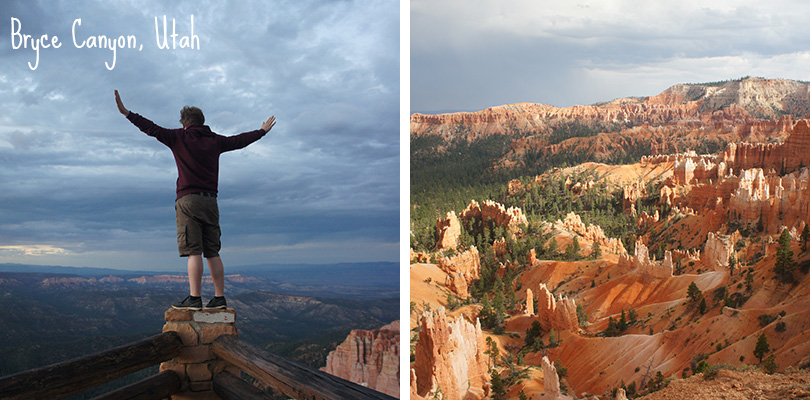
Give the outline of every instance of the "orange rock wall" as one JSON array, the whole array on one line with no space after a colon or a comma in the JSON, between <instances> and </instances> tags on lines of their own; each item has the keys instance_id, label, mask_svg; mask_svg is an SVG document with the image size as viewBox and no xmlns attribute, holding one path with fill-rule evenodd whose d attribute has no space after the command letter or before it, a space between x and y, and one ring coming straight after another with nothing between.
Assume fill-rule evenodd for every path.
<instances>
[{"instance_id":1,"label":"orange rock wall","mask_svg":"<svg viewBox=\"0 0 810 400\"><path fill-rule=\"evenodd\" d=\"M352 330L346 340L327 356L326 366L320 369L325 372L395 397L399 397L399 374L400 340L399 321L396 321L377 330Z\"/></svg>"},{"instance_id":2,"label":"orange rock wall","mask_svg":"<svg viewBox=\"0 0 810 400\"><path fill-rule=\"evenodd\" d=\"M442 306L434 311L427 311L423 314L419 339L415 346L415 360L411 365L414 377L411 382L411 390L421 397L433 398L440 389L444 399L456 399L479 400L487 397L489 377L487 361L480 323L472 324L461 317L450 322Z\"/></svg>"}]
</instances>

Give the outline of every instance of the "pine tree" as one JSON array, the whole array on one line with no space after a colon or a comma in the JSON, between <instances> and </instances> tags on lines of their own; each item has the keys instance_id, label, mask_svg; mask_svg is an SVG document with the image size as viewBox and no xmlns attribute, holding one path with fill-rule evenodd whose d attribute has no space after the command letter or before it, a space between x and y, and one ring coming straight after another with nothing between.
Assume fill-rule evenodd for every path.
<instances>
[{"instance_id":1,"label":"pine tree","mask_svg":"<svg viewBox=\"0 0 810 400\"><path fill-rule=\"evenodd\" d=\"M612 317L609 317L608 325L604 332L602 333L607 337L611 337L619 335L617 334L619 333L615 322Z\"/></svg>"},{"instance_id":2,"label":"pine tree","mask_svg":"<svg viewBox=\"0 0 810 400\"><path fill-rule=\"evenodd\" d=\"M494 395L494 399L501 399L506 393L506 389L505 384L501 378L499 373L493 369L491 372L491 389Z\"/></svg>"},{"instance_id":3,"label":"pine tree","mask_svg":"<svg viewBox=\"0 0 810 400\"><path fill-rule=\"evenodd\" d=\"M591 258L595 260L600 258L601 256L601 246L599 242L594 242L592 246L592 249Z\"/></svg>"},{"instance_id":4,"label":"pine tree","mask_svg":"<svg viewBox=\"0 0 810 400\"><path fill-rule=\"evenodd\" d=\"M756 343L755 348L753 352L754 356L758 358L760 363L762 362L762 357L770 351L770 347L766 337L763 332L759 337Z\"/></svg>"},{"instance_id":5,"label":"pine tree","mask_svg":"<svg viewBox=\"0 0 810 400\"><path fill-rule=\"evenodd\" d=\"M577 237L574 237L572 242L567 246L565 252L565 256L564 254L566 260L577 260L579 257L580 246Z\"/></svg>"},{"instance_id":6,"label":"pine tree","mask_svg":"<svg viewBox=\"0 0 810 400\"><path fill-rule=\"evenodd\" d=\"M588 325L587 319L588 317L584 310L584 307L580 304L578 304L576 310L577 315L578 323L579 326L584 327Z\"/></svg>"},{"instance_id":7,"label":"pine tree","mask_svg":"<svg viewBox=\"0 0 810 400\"><path fill-rule=\"evenodd\" d=\"M687 293L690 302L695 303L699 303L702 298L703 300L703 294L694 282L693 282L689 285Z\"/></svg>"},{"instance_id":8,"label":"pine tree","mask_svg":"<svg viewBox=\"0 0 810 400\"><path fill-rule=\"evenodd\" d=\"M778 242L774 272L780 279L782 281L786 283L791 283L793 280L792 272L795 267L795 263L793 257L793 252L790 248L790 236L787 229L783 229Z\"/></svg>"},{"instance_id":9,"label":"pine tree","mask_svg":"<svg viewBox=\"0 0 810 400\"><path fill-rule=\"evenodd\" d=\"M622 310L620 318L620 319L617 325L617 328L619 332L624 332L627 328L627 322L625 312L623 308Z\"/></svg>"},{"instance_id":10,"label":"pine tree","mask_svg":"<svg viewBox=\"0 0 810 400\"><path fill-rule=\"evenodd\" d=\"M775 354L770 354L766 360L762 363L762 367L764 371L768 374L772 374L776 372L778 368L778 365L775 360L776 358Z\"/></svg>"},{"instance_id":11,"label":"pine tree","mask_svg":"<svg viewBox=\"0 0 810 400\"><path fill-rule=\"evenodd\" d=\"M548 244L547 253L549 259L554 259L558 258L559 252L558 244L555 238L552 237Z\"/></svg>"},{"instance_id":12,"label":"pine tree","mask_svg":"<svg viewBox=\"0 0 810 400\"><path fill-rule=\"evenodd\" d=\"M807 243L809 239L810 241L810 224L805 224L801 234L801 248L803 252L807 250Z\"/></svg>"},{"instance_id":13,"label":"pine tree","mask_svg":"<svg viewBox=\"0 0 810 400\"><path fill-rule=\"evenodd\" d=\"M524 339L525 345L530 346L534 344L536 338L540 336L542 329L539 321L535 320L531 323L531 327L527 329L525 338Z\"/></svg>"},{"instance_id":14,"label":"pine tree","mask_svg":"<svg viewBox=\"0 0 810 400\"><path fill-rule=\"evenodd\" d=\"M483 327L487 328L491 328L493 324L493 319L494 314L490 302L488 295L484 294L482 298L482 308L480 312L480 317Z\"/></svg>"},{"instance_id":15,"label":"pine tree","mask_svg":"<svg viewBox=\"0 0 810 400\"><path fill-rule=\"evenodd\" d=\"M504 285L499 276L496 281L494 289L495 293L492 304L493 309L494 313L494 327L501 326L506 316L506 304L504 296Z\"/></svg>"},{"instance_id":16,"label":"pine tree","mask_svg":"<svg viewBox=\"0 0 810 400\"><path fill-rule=\"evenodd\" d=\"M754 282L753 275L753 271L751 270L750 269L746 275L745 281L746 289L747 292L751 292L753 289L753 280Z\"/></svg>"}]
</instances>

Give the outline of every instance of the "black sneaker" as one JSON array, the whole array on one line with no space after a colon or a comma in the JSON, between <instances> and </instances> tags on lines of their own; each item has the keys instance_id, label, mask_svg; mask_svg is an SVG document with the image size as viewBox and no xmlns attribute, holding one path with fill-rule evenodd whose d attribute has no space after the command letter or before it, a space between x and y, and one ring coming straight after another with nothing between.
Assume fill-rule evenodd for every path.
<instances>
[{"instance_id":1,"label":"black sneaker","mask_svg":"<svg viewBox=\"0 0 810 400\"><path fill-rule=\"evenodd\" d=\"M213 297L205 307L207 309L224 309L227 307L225 298L224 296L222 297Z\"/></svg>"},{"instance_id":2,"label":"black sneaker","mask_svg":"<svg viewBox=\"0 0 810 400\"><path fill-rule=\"evenodd\" d=\"M182 301L174 304L173 303L172 308L176 309L187 310L202 310L202 304L201 297L195 297L189 296Z\"/></svg>"}]
</instances>

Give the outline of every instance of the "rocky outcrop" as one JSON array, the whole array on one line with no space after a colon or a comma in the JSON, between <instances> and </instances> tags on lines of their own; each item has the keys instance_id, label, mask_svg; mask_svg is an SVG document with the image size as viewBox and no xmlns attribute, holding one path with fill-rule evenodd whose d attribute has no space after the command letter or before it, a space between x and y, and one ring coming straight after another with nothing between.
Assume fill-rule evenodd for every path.
<instances>
[{"instance_id":1,"label":"rocky outcrop","mask_svg":"<svg viewBox=\"0 0 810 400\"><path fill-rule=\"evenodd\" d=\"M645 186L637 182L630 185L623 186L623 209L629 213L634 214L634 212L630 212L631 209L635 210L634 209L635 204L638 199L643 197L646 195L645 190Z\"/></svg>"},{"instance_id":2,"label":"rocky outcrop","mask_svg":"<svg viewBox=\"0 0 810 400\"><path fill-rule=\"evenodd\" d=\"M703 252L701 254L701 260L703 264L715 270L727 270L729 266L729 262L734 252L734 244L729 236L709 232Z\"/></svg>"},{"instance_id":3,"label":"rocky outcrop","mask_svg":"<svg viewBox=\"0 0 810 400\"><path fill-rule=\"evenodd\" d=\"M421 397L434 398L440 390L444 399L482 399L488 395L488 387L489 377L481 327L477 320L475 326L462 317L452 321L448 321L444 308L441 307L434 311L426 311L422 317L419 339L415 346L415 359L412 365L414 377L411 382L411 392L415 391Z\"/></svg>"},{"instance_id":4,"label":"rocky outcrop","mask_svg":"<svg viewBox=\"0 0 810 400\"><path fill-rule=\"evenodd\" d=\"M691 159L687 159L683 161L676 161L674 167L673 180L676 185L689 185L694 177L694 170L696 165Z\"/></svg>"},{"instance_id":5,"label":"rocky outcrop","mask_svg":"<svg viewBox=\"0 0 810 400\"><path fill-rule=\"evenodd\" d=\"M615 400L628 400L626 396L625 390L622 388L618 388L617 392L616 393Z\"/></svg>"},{"instance_id":6,"label":"rocky outcrop","mask_svg":"<svg viewBox=\"0 0 810 400\"><path fill-rule=\"evenodd\" d=\"M506 255L508 251L508 247L505 239L506 238L502 237L493 241L492 248L496 257L502 259Z\"/></svg>"},{"instance_id":7,"label":"rocky outcrop","mask_svg":"<svg viewBox=\"0 0 810 400\"><path fill-rule=\"evenodd\" d=\"M430 255L428 253L420 252L416 252L412 249L409 249L409 259L411 263L427 263L429 259Z\"/></svg>"},{"instance_id":8,"label":"rocky outcrop","mask_svg":"<svg viewBox=\"0 0 810 400\"><path fill-rule=\"evenodd\" d=\"M652 216L647 214L646 212L642 212L639 216L637 220L637 227L642 228L651 225L659 221L660 217L658 210L656 210Z\"/></svg>"},{"instance_id":9,"label":"rocky outcrop","mask_svg":"<svg viewBox=\"0 0 810 400\"><path fill-rule=\"evenodd\" d=\"M671 252L667 250L663 261L657 261L650 259L648 248L644 244L640 239L636 241L634 254L632 257L625 255L621 255L619 259L619 265L628 268L637 269L638 273L649 277L661 279L673 276L673 265Z\"/></svg>"},{"instance_id":10,"label":"rocky outcrop","mask_svg":"<svg viewBox=\"0 0 810 400\"><path fill-rule=\"evenodd\" d=\"M509 233L514 234L520 231L520 226L528 223L526 216L522 213L521 209L516 207L505 208L502 204L489 200L487 200L480 204L474 200L461 212L460 217L465 221L474 219L502 227Z\"/></svg>"},{"instance_id":11,"label":"rocky outcrop","mask_svg":"<svg viewBox=\"0 0 810 400\"><path fill-rule=\"evenodd\" d=\"M531 289L527 288L526 291L526 313L529 315L534 315L534 300L533 293Z\"/></svg>"},{"instance_id":12,"label":"rocky outcrop","mask_svg":"<svg viewBox=\"0 0 810 400\"><path fill-rule=\"evenodd\" d=\"M507 187L507 192L508 196L513 196L519 193L523 188L522 183L518 180L512 180L508 182Z\"/></svg>"},{"instance_id":13,"label":"rocky outcrop","mask_svg":"<svg viewBox=\"0 0 810 400\"><path fill-rule=\"evenodd\" d=\"M543 372L544 392L543 399L556 400L571 400L571 397L563 395L561 391L559 377L556 368L545 355L541 360L541 367Z\"/></svg>"},{"instance_id":14,"label":"rocky outcrop","mask_svg":"<svg viewBox=\"0 0 810 400\"><path fill-rule=\"evenodd\" d=\"M681 155L674 155L675 159L672 180L675 185L687 185L699 182L703 182L716 179L720 177L725 177L727 173L727 166L725 162L719 161L717 156L711 155L697 155L694 152Z\"/></svg>"},{"instance_id":15,"label":"rocky outcrop","mask_svg":"<svg viewBox=\"0 0 810 400\"><path fill-rule=\"evenodd\" d=\"M742 223L753 224L760 224L769 231L774 231L782 225L799 228L810 220L810 169L805 167L784 176L776 176L774 172L767 174L759 168L741 171L737 187L729 196L729 216Z\"/></svg>"},{"instance_id":16,"label":"rocky outcrop","mask_svg":"<svg viewBox=\"0 0 810 400\"><path fill-rule=\"evenodd\" d=\"M650 155L642 162L653 161L658 155L677 153L710 145L746 141L751 143L751 148L736 147L723 162L727 166L735 169L756 167L759 160L778 165L778 150L772 145L759 144L786 137L793 124L792 116L805 116L810 110L809 84L802 82L774 79L746 78L717 85L676 85L655 96L619 99L594 105L560 108L542 104L521 103L498 106L479 111L430 115L415 113L410 118L411 139L427 136L438 136L443 139L425 152L445 151L452 140L461 139L470 142L497 135L508 136L508 149L494 164L494 168L509 168L537 161L535 155L546 158L564 153L575 153L591 160L605 162L641 149L648 149ZM579 130L588 134L559 141L558 136ZM699 160L693 159L695 170L691 178L701 179ZM726 159L738 159L742 165L731 165ZM718 174L707 163L706 174ZM806 146L796 150L808 154ZM510 185L510 193L515 193L516 186ZM714 162L714 167L720 167L719 162ZM678 179L688 177L679 174Z\"/></svg>"},{"instance_id":17,"label":"rocky outcrop","mask_svg":"<svg viewBox=\"0 0 810 400\"><path fill-rule=\"evenodd\" d=\"M400 336L399 321L395 321L377 330L352 330L346 340L327 356L326 365L320 370L395 397L399 397L399 359L400 353L399 342Z\"/></svg>"},{"instance_id":18,"label":"rocky outcrop","mask_svg":"<svg viewBox=\"0 0 810 400\"><path fill-rule=\"evenodd\" d=\"M807 121L801 120L794 124L788 136L781 144L763 143L730 143L723 154L723 159L726 164L735 169L744 169L761 168L766 170L773 169L783 174L792 172L804 166L810 165L810 128Z\"/></svg>"},{"instance_id":19,"label":"rocky outcrop","mask_svg":"<svg viewBox=\"0 0 810 400\"><path fill-rule=\"evenodd\" d=\"M460 223L454 211L451 211L446 214L446 218L442 219L437 219L437 238L438 236L437 245L438 249L454 249L458 246L461 233L461 228Z\"/></svg>"},{"instance_id":20,"label":"rocky outcrop","mask_svg":"<svg viewBox=\"0 0 810 400\"><path fill-rule=\"evenodd\" d=\"M530 249L529 255L527 261L527 262L529 266L533 265L537 262L539 261L536 256L536 251L533 247L532 249Z\"/></svg>"},{"instance_id":21,"label":"rocky outcrop","mask_svg":"<svg viewBox=\"0 0 810 400\"><path fill-rule=\"evenodd\" d=\"M466 299L469 295L468 290L469 285L474 281L480 278L481 269L479 251L472 245L469 250L450 257L440 257L437 266L448 275L445 285L462 299Z\"/></svg>"},{"instance_id":22,"label":"rocky outcrop","mask_svg":"<svg viewBox=\"0 0 810 400\"><path fill-rule=\"evenodd\" d=\"M625 254L626 250L622 242L616 238L607 238L600 226L593 224L586 227L577 213L569 212L564 220L557 220L553 225L555 229L562 231L568 231L576 234L586 240L592 243L599 243L602 252L608 252L616 254Z\"/></svg>"},{"instance_id":23,"label":"rocky outcrop","mask_svg":"<svg viewBox=\"0 0 810 400\"><path fill-rule=\"evenodd\" d=\"M578 332L578 319L576 311L576 300L560 295L556 298L548 289L546 284L540 283L536 294L537 304L537 309L535 311L537 321L540 322L542 328L547 331L553 329L559 331L568 330L574 332Z\"/></svg>"}]
</instances>

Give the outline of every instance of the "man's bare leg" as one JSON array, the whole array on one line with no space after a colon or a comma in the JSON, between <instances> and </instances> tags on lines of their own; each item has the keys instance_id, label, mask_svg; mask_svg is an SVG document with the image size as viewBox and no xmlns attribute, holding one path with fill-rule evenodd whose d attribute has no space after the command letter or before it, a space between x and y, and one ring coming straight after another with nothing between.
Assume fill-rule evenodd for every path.
<instances>
[{"instance_id":1,"label":"man's bare leg","mask_svg":"<svg viewBox=\"0 0 810 400\"><path fill-rule=\"evenodd\" d=\"M215 296L220 297L224 296L224 266L220 256L215 257L207 258L209 270L212 277L213 282L215 290Z\"/></svg>"},{"instance_id":2,"label":"man's bare leg","mask_svg":"<svg viewBox=\"0 0 810 400\"><path fill-rule=\"evenodd\" d=\"M201 296L201 284L203 272L203 264L202 255L190 255L187 262L189 282L190 295L196 297Z\"/></svg>"}]
</instances>

